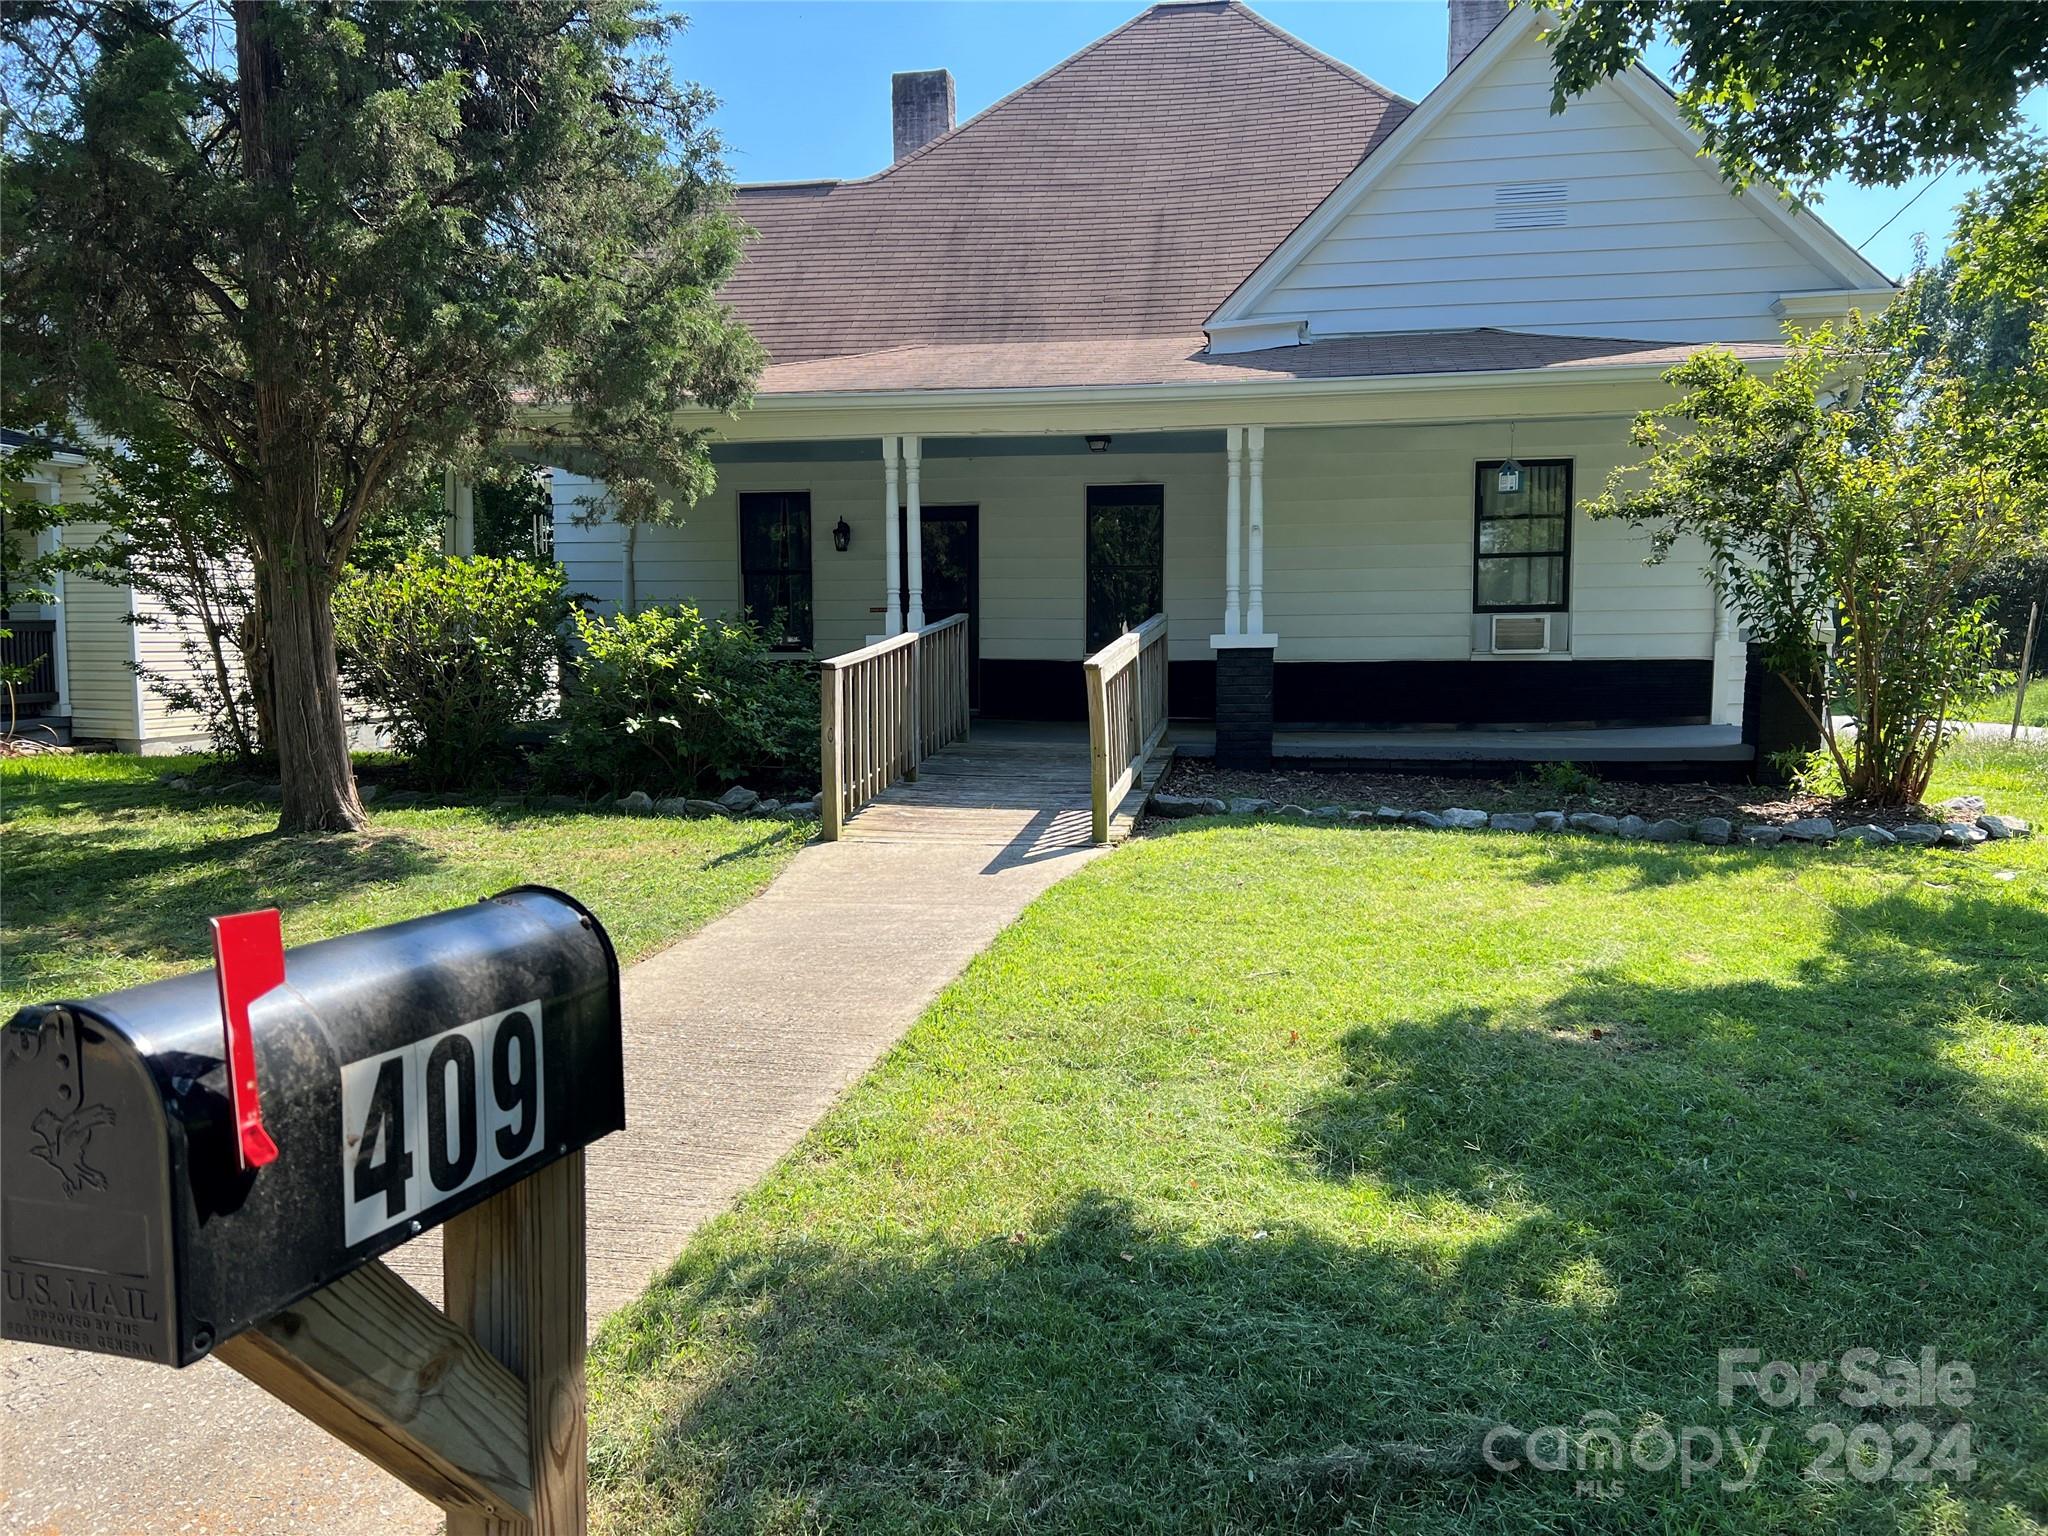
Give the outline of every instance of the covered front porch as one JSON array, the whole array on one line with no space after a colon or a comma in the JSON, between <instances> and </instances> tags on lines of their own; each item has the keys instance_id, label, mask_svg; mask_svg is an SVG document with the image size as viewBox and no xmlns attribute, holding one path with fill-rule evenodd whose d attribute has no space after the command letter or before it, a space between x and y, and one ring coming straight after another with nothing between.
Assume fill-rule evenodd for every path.
<instances>
[{"instance_id":1,"label":"covered front porch","mask_svg":"<svg viewBox=\"0 0 2048 1536\"><path fill-rule=\"evenodd\" d=\"M1582 506L1631 455L1628 426L1648 395L1644 378L1558 378L1414 380L1399 390L1278 385L1253 400L1167 391L1145 400L932 397L773 399L718 429L716 489L677 527L643 527L633 545L588 509L603 487L556 472L557 547L574 587L606 606L675 600L754 617L792 658L841 659L958 616L969 721L1069 722L1077 746L1090 709L1087 661L1154 614L1163 618L1161 685L1178 747L1255 765L1271 758L1498 764L1569 760L1663 774L1738 776L1762 754L1744 733L1747 653L1702 573L1703 552L1680 548L1653 565L1643 531L1586 516ZM1551 543L1534 588L1503 603L1486 485L1508 459L1538 467Z\"/></svg>"}]
</instances>

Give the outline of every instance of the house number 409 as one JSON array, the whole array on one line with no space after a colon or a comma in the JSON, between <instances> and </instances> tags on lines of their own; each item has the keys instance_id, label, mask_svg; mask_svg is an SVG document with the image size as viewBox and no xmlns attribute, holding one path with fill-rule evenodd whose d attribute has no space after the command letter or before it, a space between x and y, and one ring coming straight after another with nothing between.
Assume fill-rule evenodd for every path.
<instances>
[{"instance_id":1,"label":"house number 409","mask_svg":"<svg viewBox=\"0 0 2048 1536\"><path fill-rule=\"evenodd\" d=\"M384 1053L349 1063L342 1070L342 1171L346 1243L357 1244L441 1204L480 1181L537 1153L544 1145L545 1104L540 1004L534 1001Z\"/></svg>"}]
</instances>

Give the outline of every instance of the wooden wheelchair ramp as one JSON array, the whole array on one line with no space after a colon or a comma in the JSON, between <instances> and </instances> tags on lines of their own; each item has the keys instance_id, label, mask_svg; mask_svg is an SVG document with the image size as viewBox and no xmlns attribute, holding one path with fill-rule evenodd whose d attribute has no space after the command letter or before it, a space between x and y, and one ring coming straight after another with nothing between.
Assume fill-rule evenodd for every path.
<instances>
[{"instance_id":1,"label":"wooden wheelchair ramp","mask_svg":"<svg viewBox=\"0 0 2048 1536\"><path fill-rule=\"evenodd\" d=\"M1091 845L1091 782L1088 733L1084 725L975 723L967 739L945 747L922 761L917 778L892 784L846 821L841 840L974 844L1007 849L1013 858L1030 859ZM1127 836L1146 797L1172 754L1157 750L1118 808L1112 824L1112 842Z\"/></svg>"}]
</instances>

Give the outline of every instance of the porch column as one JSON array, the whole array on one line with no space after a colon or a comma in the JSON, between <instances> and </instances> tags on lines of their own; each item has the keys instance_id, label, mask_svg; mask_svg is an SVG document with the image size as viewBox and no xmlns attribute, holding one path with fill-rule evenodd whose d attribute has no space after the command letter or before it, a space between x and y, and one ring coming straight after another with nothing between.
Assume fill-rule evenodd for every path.
<instances>
[{"instance_id":1,"label":"porch column","mask_svg":"<svg viewBox=\"0 0 2048 1536\"><path fill-rule=\"evenodd\" d=\"M49 578L50 602L46 609L54 621L52 636L51 665L57 699L51 709L51 714L68 719L71 713L68 670L67 609L65 605L65 573L60 569L51 572ZM62 551L62 524L42 529L35 538L37 556L54 556ZM53 483L47 487L37 486L37 499L54 505L58 499L58 487Z\"/></svg>"},{"instance_id":2,"label":"porch column","mask_svg":"<svg viewBox=\"0 0 2048 1536\"><path fill-rule=\"evenodd\" d=\"M921 556L921 511L920 488L921 436L909 435L902 439L905 465L905 503L906 559L908 586L906 625L912 630L921 629L925 624Z\"/></svg>"},{"instance_id":3,"label":"porch column","mask_svg":"<svg viewBox=\"0 0 2048 1536\"><path fill-rule=\"evenodd\" d=\"M1234 636L1240 633L1241 506L1240 499L1241 467L1244 429L1233 427L1226 430L1227 487L1226 495L1224 635Z\"/></svg>"},{"instance_id":4,"label":"porch column","mask_svg":"<svg viewBox=\"0 0 2048 1536\"><path fill-rule=\"evenodd\" d=\"M1747 651L1732 610L1715 594L1715 617L1711 644L1710 719L1713 724L1741 726L1744 722L1744 698L1746 687Z\"/></svg>"},{"instance_id":5,"label":"porch column","mask_svg":"<svg viewBox=\"0 0 2048 1536\"><path fill-rule=\"evenodd\" d=\"M1254 426L1247 429L1249 457L1249 596L1246 633L1253 636L1265 635L1263 604L1263 482L1264 426Z\"/></svg>"},{"instance_id":6,"label":"porch column","mask_svg":"<svg viewBox=\"0 0 2048 1536\"><path fill-rule=\"evenodd\" d=\"M444 472L444 553L459 556L473 555L475 551L474 508L474 488L472 483L459 478L452 469Z\"/></svg>"},{"instance_id":7,"label":"porch column","mask_svg":"<svg viewBox=\"0 0 2048 1536\"><path fill-rule=\"evenodd\" d=\"M898 461L901 440L895 434L881 437L885 487L884 502L885 614L883 633L886 638L903 632L900 583L901 559L899 533L899 494Z\"/></svg>"},{"instance_id":8,"label":"porch column","mask_svg":"<svg viewBox=\"0 0 2048 1536\"><path fill-rule=\"evenodd\" d=\"M1265 632L1263 605L1263 481L1264 427L1226 428L1226 568L1224 630L1210 639L1216 665L1215 761L1226 767L1262 768L1271 764L1275 710L1274 637ZM1240 554L1248 588L1248 605L1240 613Z\"/></svg>"}]
</instances>

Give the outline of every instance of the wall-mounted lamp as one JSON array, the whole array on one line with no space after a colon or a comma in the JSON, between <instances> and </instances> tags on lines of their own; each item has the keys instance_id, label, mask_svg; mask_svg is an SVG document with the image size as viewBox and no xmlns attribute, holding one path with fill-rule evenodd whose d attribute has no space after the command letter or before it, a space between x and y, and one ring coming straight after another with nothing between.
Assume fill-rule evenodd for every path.
<instances>
[{"instance_id":1,"label":"wall-mounted lamp","mask_svg":"<svg viewBox=\"0 0 2048 1536\"><path fill-rule=\"evenodd\" d=\"M1088 450L1092 453L1103 453L1107 451L1112 441L1111 437L1107 435L1091 435L1085 439Z\"/></svg>"},{"instance_id":2,"label":"wall-mounted lamp","mask_svg":"<svg viewBox=\"0 0 2048 1536\"><path fill-rule=\"evenodd\" d=\"M851 530L845 519L841 517L832 529L832 542L836 551L843 553L849 549L850 544Z\"/></svg>"}]
</instances>

